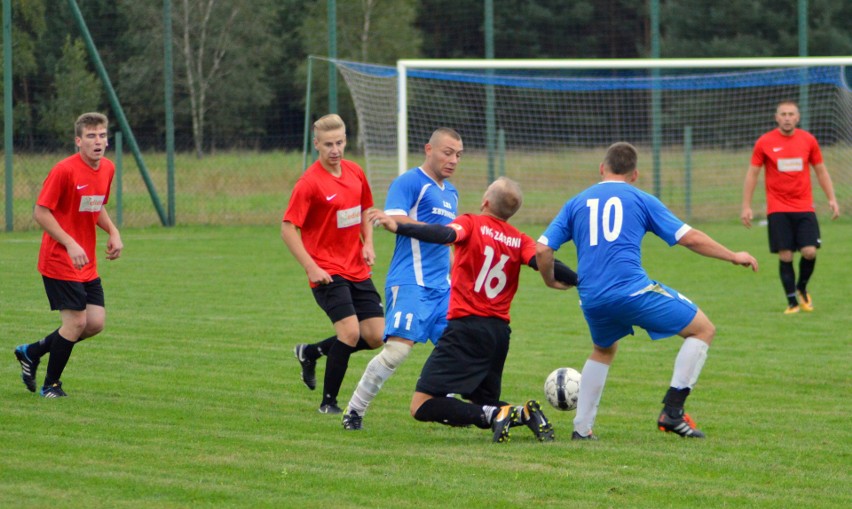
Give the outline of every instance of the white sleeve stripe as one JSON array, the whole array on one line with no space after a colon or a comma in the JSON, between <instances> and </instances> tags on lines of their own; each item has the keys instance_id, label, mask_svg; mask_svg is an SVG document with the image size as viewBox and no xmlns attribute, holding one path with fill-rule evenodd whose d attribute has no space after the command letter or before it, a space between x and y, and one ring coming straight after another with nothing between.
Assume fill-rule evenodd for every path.
<instances>
[{"instance_id":1,"label":"white sleeve stripe","mask_svg":"<svg viewBox=\"0 0 852 509\"><path fill-rule=\"evenodd\" d=\"M686 233L692 229L692 227L691 226L687 224L683 224L677 231L674 236L676 241L679 241Z\"/></svg>"}]
</instances>

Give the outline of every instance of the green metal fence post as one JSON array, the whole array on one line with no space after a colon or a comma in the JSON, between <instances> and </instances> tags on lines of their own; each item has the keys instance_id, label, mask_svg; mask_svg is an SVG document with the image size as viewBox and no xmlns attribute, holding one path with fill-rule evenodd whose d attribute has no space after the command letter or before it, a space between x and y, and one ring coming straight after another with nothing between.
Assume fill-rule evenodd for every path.
<instances>
[{"instance_id":1,"label":"green metal fence post","mask_svg":"<svg viewBox=\"0 0 852 509\"><path fill-rule=\"evenodd\" d=\"M798 35L799 57L808 57L808 4L807 0L798 0ZM800 121L799 125L807 131L809 122L809 90L808 79L809 69L802 66L801 71L802 81L799 92Z\"/></svg>"},{"instance_id":2,"label":"green metal fence post","mask_svg":"<svg viewBox=\"0 0 852 509\"><path fill-rule=\"evenodd\" d=\"M311 98L312 82L312 71L314 56L308 56L307 70L306 98L304 123L303 146L303 164L302 171L306 170L308 165L308 155L310 151L309 143L310 141Z\"/></svg>"},{"instance_id":3,"label":"green metal fence post","mask_svg":"<svg viewBox=\"0 0 852 509\"><path fill-rule=\"evenodd\" d=\"M328 33L329 55L330 60L329 65L329 109L328 113L338 113L338 93L336 67L333 61L337 58L336 29L336 0L327 0L327 5L328 13L327 17L328 23Z\"/></svg>"},{"instance_id":4,"label":"green metal fence post","mask_svg":"<svg viewBox=\"0 0 852 509\"><path fill-rule=\"evenodd\" d=\"M661 156L662 134L662 93L660 89L660 69L656 68L651 70L653 81L651 94L652 98L652 144L653 178L653 193L656 197L661 198ZM651 58L660 59L660 9L659 0L650 0L651 47Z\"/></svg>"},{"instance_id":5,"label":"green metal fence post","mask_svg":"<svg viewBox=\"0 0 852 509\"><path fill-rule=\"evenodd\" d=\"M116 215L116 224L120 229L123 225L123 140L122 133L119 129L115 134L115 177Z\"/></svg>"},{"instance_id":6,"label":"green metal fence post","mask_svg":"<svg viewBox=\"0 0 852 509\"><path fill-rule=\"evenodd\" d=\"M684 166L685 178L685 216L687 221L691 219L691 205L692 165L692 157L693 131L692 126L687 125L684 129L684 150L685 162Z\"/></svg>"},{"instance_id":7,"label":"green metal fence post","mask_svg":"<svg viewBox=\"0 0 852 509\"><path fill-rule=\"evenodd\" d=\"M485 86L486 100L486 108L485 112L486 120L486 139L487 167L488 183L495 181L495 155L496 117L495 113L496 107L495 89L493 84L489 83ZM493 0L485 0L484 5L484 15L485 59L494 59L494 31L493 22L494 18L493 7ZM489 68L486 72L487 76L493 76L493 70Z\"/></svg>"},{"instance_id":8,"label":"green metal fence post","mask_svg":"<svg viewBox=\"0 0 852 509\"><path fill-rule=\"evenodd\" d=\"M5 215L6 231L12 231L14 224L13 210L14 198L13 155L13 112L12 89L12 63L11 0L3 0L3 31L4 85L4 155L5 177Z\"/></svg>"},{"instance_id":9,"label":"green metal fence post","mask_svg":"<svg viewBox=\"0 0 852 509\"><path fill-rule=\"evenodd\" d=\"M171 0L163 0L164 32L164 88L166 140L167 176L168 226L176 226L176 197L175 184L174 139L175 133L173 99L173 71L172 36Z\"/></svg>"},{"instance_id":10,"label":"green metal fence post","mask_svg":"<svg viewBox=\"0 0 852 509\"><path fill-rule=\"evenodd\" d=\"M168 220L141 154L126 117L89 31L76 0L67 0L85 43L92 62L106 90L110 104L122 130L128 138L127 142L134 156L155 208L161 222L164 226L168 226Z\"/></svg>"}]
</instances>

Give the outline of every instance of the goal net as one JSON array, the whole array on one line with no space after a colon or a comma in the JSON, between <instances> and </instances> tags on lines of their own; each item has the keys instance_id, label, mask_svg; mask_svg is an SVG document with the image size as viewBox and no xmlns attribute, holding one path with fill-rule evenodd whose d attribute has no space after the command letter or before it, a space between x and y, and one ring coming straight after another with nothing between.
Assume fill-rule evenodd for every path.
<instances>
[{"instance_id":1,"label":"goal net","mask_svg":"<svg viewBox=\"0 0 852 509\"><path fill-rule=\"evenodd\" d=\"M812 132L819 141L842 208L850 209L852 178L852 95L848 82L852 58L790 59L602 60L569 61L433 60L402 61L395 67L343 61L335 61L352 95L358 118L358 142L363 146L367 170L378 203L382 203L389 183L398 173L423 162L423 147L436 126L450 126L462 134L465 152L453 181L461 195L460 209L466 212L477 212L484 187L501 174L520 181L526 199L516 221L542 223L551 220L567 198L599 180L598 168L606 147L616 141L628 141L640 149L638 186L660 197L673 211L686 220L731 220L739 217L743 181L755 140L763 133L776 127L774 113L778 101L789 99L799 102L802 115L800 126ZM824 196L814 177L813 183L818 215L827 211ZM761 187L755 193L753 207L757 215L765 208Z\"/></svg>"}]
</instances>

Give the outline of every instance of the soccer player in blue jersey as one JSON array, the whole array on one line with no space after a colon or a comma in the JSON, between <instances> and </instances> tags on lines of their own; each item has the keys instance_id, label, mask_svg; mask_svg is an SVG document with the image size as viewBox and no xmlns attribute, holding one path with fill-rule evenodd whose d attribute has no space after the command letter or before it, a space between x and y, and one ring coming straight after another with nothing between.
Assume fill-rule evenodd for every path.
<instances>
[{"instance_id":1,"label":"soccer player in blue jersey","mask_svg":"<svg viewBox=\"0 0 852 509\"><path fill-rule=\"evenodd\" d=\"M397 236L395 247L386 281L385 344L381 351L370 361L351 398L343 418L343 427L348 430L361 430L364 414L383 384L405 360L415 343L436 342L446 325L450 291L449 275L451 258L450 249L447 245L429 243L405 236ZM391 183L386 200L385 213L399 223L413 223L446 225L456 218L458 210L458 192L448 180L455 172L463 152L462 137L453 129L441 127L434 131L425 147L425 160L421 166L409 170Z\"/></svg>"},{"instance_id":2,"label":"soccer player in blue jersey","mask_svg":"<svg viewBox=\"0 0 852 509\"><path fill-rule=\"evenodd\" d=\"M593 350L583 369L572 440L595 439L592 429L610 366L615 356L619 340L634 331L633 326L643 327L654 341L677 334L685 340L675 360L673 376L657 424L659 429L686 437L703 438L703 434L684 411L684 403L699 376L715 333L715 326L698 307L676 290L649 278L641 264L641 242L647 232L652 232L671 246L679 244L701 255L731 262L758 271L758 262L748 252L734 252L677 218L659 199L630 185L638 179L637 150L630 143L620 142L609 146L599 170L603 180L577 195L567 202L539 239L536 258L540 272L547 285L556 288L565 287L553 277L554 251L568 241L573 241L577 249L579 282L577 286L583 312L592 336Z\"/></svg>"}]
</instances>

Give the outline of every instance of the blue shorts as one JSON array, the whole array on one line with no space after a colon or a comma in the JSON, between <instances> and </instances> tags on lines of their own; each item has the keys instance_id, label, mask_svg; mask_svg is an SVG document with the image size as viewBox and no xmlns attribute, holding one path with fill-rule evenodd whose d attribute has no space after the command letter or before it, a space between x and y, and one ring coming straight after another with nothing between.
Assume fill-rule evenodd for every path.
<instances>
[{"instance_id":1,"label":"blue shorts","mask_svg":"<svg viewBox=\"0 0 852 509\"><path fill-rule=\"evenodd\" d=\"M651 338L655 340L676 335L692 322L699 308L687 298L675 290L661 283L654 282L651 286L624 298L593 307L581 307L589 327L594 344L603 348L609 347L624 336L634 334L633 325L638 326L646 330Z\"/></svg>"},{"instance_id":2,"label":"blue shorts","mask_svg":"<svg viewBox=\"0 0 852 509\"><path fill-rule=\"evenodd\" d=\"M386 286L385 338L393 335L419 343L424 343L429 340L436 344L447 324L447 313L450 295L449 289L444 290L425 288L417 285Z\"/></svg>"}]
</instances>

